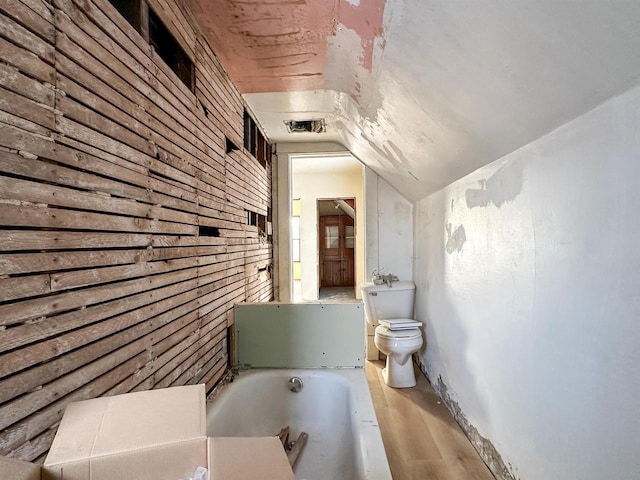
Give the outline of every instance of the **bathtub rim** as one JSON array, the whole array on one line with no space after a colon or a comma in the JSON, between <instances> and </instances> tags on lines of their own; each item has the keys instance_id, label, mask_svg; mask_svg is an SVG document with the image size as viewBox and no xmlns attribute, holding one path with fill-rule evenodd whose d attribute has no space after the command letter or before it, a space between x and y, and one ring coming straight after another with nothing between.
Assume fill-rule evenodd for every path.
<instances>
[{"instance_id":1,"label":"bathtub rim","mask_svg":"<svg viewBox=\"0 0 640 480\"><path fill-rule=\"evenodd\" d=\"M379 424L375 412L364 368L360 367L351 368L253 368L239 371L232 382L228 382L213 391L207 398L206 412L207 416L218 398L236 382L248 377L261 374L270 374L276 376L299 376L304 380L305 375L338 377L342 382L346 382L349 386L349 393L352 404L351 412L353 426L357 443L356 447L359 451L364 478L368 480L392 480L391 474Z\"/></svg>"}]
</instances>

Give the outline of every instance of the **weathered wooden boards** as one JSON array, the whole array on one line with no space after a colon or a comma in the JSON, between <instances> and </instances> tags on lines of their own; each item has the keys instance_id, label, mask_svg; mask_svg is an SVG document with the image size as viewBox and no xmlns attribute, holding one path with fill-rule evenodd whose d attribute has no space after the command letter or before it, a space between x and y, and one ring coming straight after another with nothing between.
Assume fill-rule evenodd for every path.
<instances>
[{"instance_id":1,"label":"weathered wooden boards","mask_svg":"<svg viewBox=\"0 0 640 480\"><path fill-rule=\"evenodd\" d=\"M263 167L244 149L227 154L225 137L242 146L244 102L192 19L179 0L148 0L152 7L196 64L196 92L191 92L107 0L3 0L0 11L0 454L33 461L43 460L65 406L71 401L138 390L204 382L209 390L223 376L228 364L228 313L235 302L271 300L272 247L247 220L247 211L266 216L271 203L270 165Z\"/></svg>"}]
</instances>

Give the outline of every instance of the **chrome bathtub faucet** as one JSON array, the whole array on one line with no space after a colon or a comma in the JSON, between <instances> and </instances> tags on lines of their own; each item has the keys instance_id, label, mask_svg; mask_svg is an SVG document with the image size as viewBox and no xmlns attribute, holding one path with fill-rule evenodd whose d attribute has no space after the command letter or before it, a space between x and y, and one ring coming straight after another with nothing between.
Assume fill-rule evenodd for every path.
<instances>
[{"instance_id":1,"label":"chrome bathtub faucet","mask_svg":"<svg viewBox=\"0 0 640 480\"><path fill-rule=\"evenodd\" d=\"M303 387L303 382L301 378L297 377L291 377L288 382L288 386L290 391L294 393L297 393L301 391Z\"/></svg>"}]
</instances>

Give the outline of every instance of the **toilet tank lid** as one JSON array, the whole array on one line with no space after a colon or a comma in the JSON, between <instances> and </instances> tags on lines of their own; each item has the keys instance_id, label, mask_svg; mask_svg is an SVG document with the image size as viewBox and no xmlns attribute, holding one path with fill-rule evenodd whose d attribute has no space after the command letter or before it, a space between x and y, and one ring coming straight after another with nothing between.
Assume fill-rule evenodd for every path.
<instances>
[{"instance_id":1,"label":"toilet tank lid","mask_svg":"<svg viewBox=\"0 0 640 480\"><path fill-rule=\"evenodd\" d=\"M415 285L413 281L397 281L393 282L391 287L389 287L385 284L377 285L373 283L365 283L360 286L361 291L365 292L369 292L388 291L392 289L397 290L411 290L415 289Z\"/></svg>"}]
</instances>

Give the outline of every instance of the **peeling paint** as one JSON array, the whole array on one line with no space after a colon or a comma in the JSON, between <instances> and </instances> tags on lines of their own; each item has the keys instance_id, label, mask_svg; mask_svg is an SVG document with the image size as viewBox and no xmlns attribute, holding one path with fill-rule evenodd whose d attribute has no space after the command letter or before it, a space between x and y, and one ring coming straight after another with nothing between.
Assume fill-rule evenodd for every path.
<instances>
[{"instance_id":1,"label":"peeling paint","mask_svg":"<svg viewBox=\"0 0 640 480\"><path fill-rule=\"evenodd\" d=\"M340 0L338 12L338 22L355 31L361 40L362 49L361 64L366 70L371 71L373 66L374 48L377 38L383 37L384 33L383 22L386 0L368 0L365 2L356 4L352 1L346 0Z\"/></svg>"},{"instance_id":2,"label":"peeling paint","mask_svg":"<svg viewBox=\"0 0 640 480\"><path fill-rule=\"evenodd\" d=\"M341 123L349 125L350 133L340 132L341 125L327 121L330 140L341 142L414 202L544 135L638 83L640 62L628 61L640 47L639 2L623 2L613 10L607 2L589 2L589 8L568 8L564 2L546 2L543 9L535 2L496 2L491 9L483 2L465 2L465 8L455 8L454 2L351 0L183 0L194 13L215 53L243 94L332 90L347 93L358 107ZM396 141L411 162L401 176L360 139L356 129L362 129L379 148L387 138ZM506 196L493 197L489 180L467 192L470 208L504 204ZM274 132L287 118L288 111L263 111L259 122ZM345 31L353 34L353 48L335 56ZM297 110L298 117L315 115L317 110ZM284 135L269 139L280 143L291 139ZM197 39L195 51L204 43Z\"/></svg>"},{"instance_id":3,"label":"peeling paint","mask_svg":"<svg viewBox=\"0 0 640 480\"><path fill-rule=\"evenodd\" d=\"M363 2L356 0L275 0L266 1L246 0L227 0L219 2L208 2L204 0L191 0L190 3L204 29L213 48L221 58L231 77L243 93L315 90L326 88L322 75L316 74L323 71L331 64L344 71L349 78L347 83L342 82L343 91L353 95L355 100L359 102L361 86L353 84L365 81L363 91L375 82L357 79L364 76L359 70L370 73L385 44L383 23L386 0L370 0ZM328 54L331 45L344 29L354 32L357 48L348 50L348 56L338 61ZM293 56L304 56L304 61L287 61Z\"/></svg>"},{"instance_id":4,"label":"peeling paint","mask_svg":"<svg viewBox=\"0 0 640 480\"><path fill-rule=\"evenodd\" d=\"M500 454L496 449L490 440L482 436L475 427L470 423L461 409L457 402L452 399L448 392L448 388L440 375L436 384L432 382L433 388L443 401L457 422L480 456L497 480L519 480L510 470L505 464Z\"/></svg>"},{"instance_id":5,"label":"peeling paint","mask_svg":"<svg viewBox=\"0 0 640 480\"><path fill-rule=\"evenodd\" d=\"M355 31L341 24L339 24L334 35L327 38L327 63L324 71L325 87L334 90L345 93L353 99L358 108L356 116L366 121L375 121L379 111L382 107L383 100L375 78L371 72L358 63L353 62L353 58L362 58L363 54L361 39Z\"/></svg>"},{"instance_id":6,"label":"peeling paint","mask_svg":"<svg viewBox=\"0 0 640 480\"><path fill-rule=\"evenodd\" d=\"M455 252L460 252L467 239L466 238L466 233L463 225L458 226L452 233L452 226L450 222L446 226L447 241L445 247L448 254L452 254Z\"/></svg>"},{"instance_id":7,"label":"peeling paint","mask_svg":"<svg viewBox=\"0 0 640 480\"><path fill-rule=\"evenodd\" d=\"M395 172L403 176L408 175L415 179L417 178L407 170L407 160L403 156L399 158L402 153L392 142L384 142L380 148L376 143L361 132L360 137L364 139L368 144L370 148L380 155L383 159L388 160Z\"/></svg>"},{"instance_id":8,"label":"peeling paint","mask_svg":"<svg viewBox=\"0 0 640 480\"><path fill-rule=\"evenodd\" d=\"M190 0L192 5L214 51L219 55L230 75L242 93L319 90L324 88L323 73L327 59L327 37L334 34L338 9L337 0L330 3L320 0L276 0L264 1L226 0L218 2L207 2L203 0Z\"/></svg>"},{"instance_id":9,"label":"peeling paint","mask_svg":"<svg viewBox=\"0 0 640 480\"><path fill-rule=\"evenodd\" d=\"M402 151L393 141L390 140L386 143L390 146L389 147L395 154L402 164L407 165L409 162L407 158Z\"/></svg>"},{"instance_id":10,"label":"peeling paint","mask_svg":"<svg viewBox=\"0 0 640 480\"><path fill-rule=\"evenodd\" d=\"M488 179L479 181L481 188L477 189L468 189L465 193L466 201L468 208L485 207L492 204L499 208L505 203L512 201L518 196L522 189L523 181L523 172L522 167L517 163L513 163L504 166L499 169Z\"/></svg>"}]
</instances>

